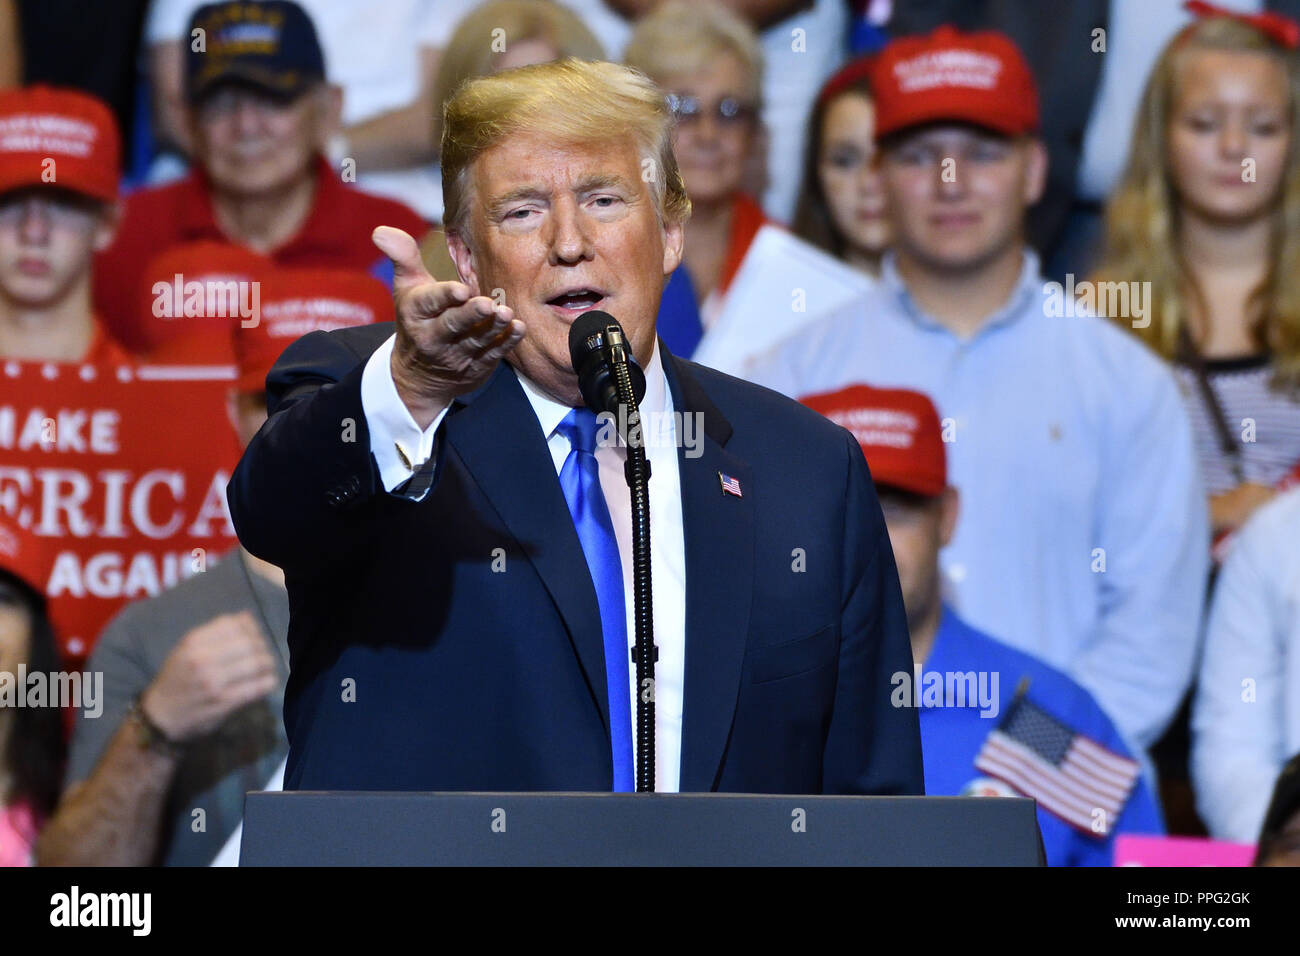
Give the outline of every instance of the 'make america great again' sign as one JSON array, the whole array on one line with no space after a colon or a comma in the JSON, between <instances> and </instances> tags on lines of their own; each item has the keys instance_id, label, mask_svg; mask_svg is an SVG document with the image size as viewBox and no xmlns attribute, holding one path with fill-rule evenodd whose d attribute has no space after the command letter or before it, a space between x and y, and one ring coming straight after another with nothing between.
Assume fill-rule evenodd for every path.
<instances>
[{"instance_id":1,"label":"'make america great again' sign","mask_svg":"<svg viewBox=\"0 0 1300 956\"><path fill-rule=\"evenodd\" d=\"M233 371L223 367L105 366L7 361L0 364L0 513L40 537L45 545L46 595L63 654L71 666L83 662L104 624L123 604L153 595L206 568L207 561L228 550L235 541L224 490L240 450L224 407Z\"/></svg>"}]
</instances>

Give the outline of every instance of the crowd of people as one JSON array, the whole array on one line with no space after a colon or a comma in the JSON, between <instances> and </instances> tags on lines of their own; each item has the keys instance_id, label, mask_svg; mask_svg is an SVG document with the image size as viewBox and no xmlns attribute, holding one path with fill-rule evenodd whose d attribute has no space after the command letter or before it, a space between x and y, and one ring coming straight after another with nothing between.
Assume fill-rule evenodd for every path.
<instances>
[{"instance_id":1,"label":"crowd of people","mask_svg":"<svg viewBox=\"0 0 1300 956\"><path fill-rule=\"evenodd\" d=\"M1091 3L858 3L833 0L390 0L368 4L155 0L137 17L135 96L106 89L101 77L44 76L39 17L23 22L27 4L0 4L0 227L0 706L8 674L81 670L104 679L100 707L0 707L0 864L206 865L226 857L245 795L284 772L289 603L282 572L238 544L226 501L175 477L196 432L228 475L267 417L265 377L287 344L309 332L392 320L393 262L370 239L379 225L408 232L433 277L458 278L443 219L443 104L466 79L566 58L619 60L655 81L674 120L673 148L690 203L683 258L664 286L657 331L670 351L784 393L846 427L860 442L881 500L902 588L916 672L883 692L919 709L927 794L1034 796L1050 864L1110 865L1120 835L1200 834L1257 847L1257 863L1300 862L1300 204L1300 28L1286 3L1119 0ZM122 538L137 548L114 588L91 565ZM109 468L116 427L148 438ZM139 570L173 555L176 581Z\"/></svg>"}]
</instances>

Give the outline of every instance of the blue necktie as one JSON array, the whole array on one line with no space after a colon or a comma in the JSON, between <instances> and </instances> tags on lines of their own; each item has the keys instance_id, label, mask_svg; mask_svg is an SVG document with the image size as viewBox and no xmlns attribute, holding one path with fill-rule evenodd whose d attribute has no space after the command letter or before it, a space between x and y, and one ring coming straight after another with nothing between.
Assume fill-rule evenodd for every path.
<instances>
[{"instance_id":1,"label":"blue necktie","mask_svg":"<svg viewBox=\"0 0 1300 956\"><path fill-rule=\"evenodd\" d=\"M571 450L562 467L559 478L587 563L597 595L603 635L614 776L613 791L632 792L634 788L629 682L629 652L627 644L624 589L619 550L610 515L601 487L595 454L598 420L590 408L573 408L555 430L570 442Z\"/></svg>"}]
</instances>

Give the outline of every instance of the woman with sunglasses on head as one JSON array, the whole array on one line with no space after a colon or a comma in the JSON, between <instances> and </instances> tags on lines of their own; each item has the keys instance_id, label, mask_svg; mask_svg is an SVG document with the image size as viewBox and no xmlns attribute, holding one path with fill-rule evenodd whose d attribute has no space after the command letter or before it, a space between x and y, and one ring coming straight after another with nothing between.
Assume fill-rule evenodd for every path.
<instances>
[{"instance_id":1,"label":"woman with sunglasses on head","mask_svg":"<svg viewBox=\"0 0 1300 956\"><path fill-rule=\"evenodd\" d=\"M758 114L763 65L757 38L747 23L721 5L668 0L639 22L625 53L626 63L646 74L667 92L667 106L675 114L674 149L691 202L691 214L685 226L684 262L672 273L663 294L657 320L658 333L673 353L731 374L744 375L747 361L795 333L815 318L865 293L873 279L831 249L804 241L767 216L753 197L761 193L767 142ZM773 136L791 135L795 130L778 129ZM861 118L849 111L850 124ZM846 135L861 137L860 128Z\"/></svg>"},{"instance_id":2,"label":"woman with sunglasses on head","mask_svg":"<svg viewBox=\"0 0 1300 956\"><path fill-rule=\"evenodd\" d=\"M691 202L691 215L686 225L684 261L671 277L660 313L659 332L675 354L688 356L720 315L727 291L756 233L768 219L753 196L760 185L764 139L759 120L762 59L758 38L750 25L720 5L668 0L639 21L625 51L625 63L650 77L668 93L669 105L677 117L673 146Z\"/></svg>"}]
</instances>

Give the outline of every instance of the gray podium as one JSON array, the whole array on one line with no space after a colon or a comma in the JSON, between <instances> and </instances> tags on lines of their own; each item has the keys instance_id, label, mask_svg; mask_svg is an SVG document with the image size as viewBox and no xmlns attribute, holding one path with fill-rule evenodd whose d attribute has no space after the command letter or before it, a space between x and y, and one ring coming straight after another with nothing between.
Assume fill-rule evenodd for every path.
<instances>
[{"instance_id":1,"label":"gray podium","mask_svg":"<svg viewBox=\"0 0 1300 956\"><path fill-rule=\"evenodd\" d=\"M249 792L246 802L240 862L241 866L1031 866L1044 864L1033 800L1006 798L823 796L781 796L729 794L299 792Z\"/></svg>"}]
</instances>

